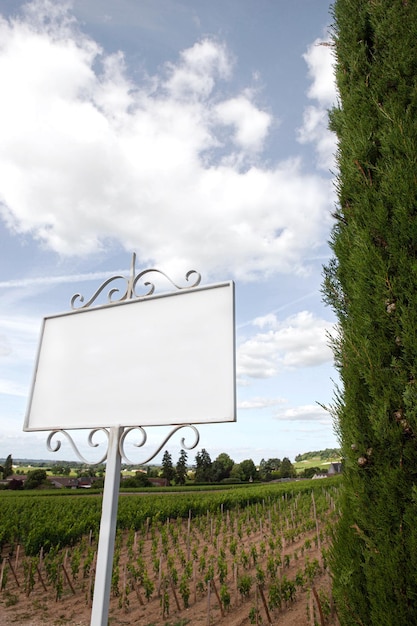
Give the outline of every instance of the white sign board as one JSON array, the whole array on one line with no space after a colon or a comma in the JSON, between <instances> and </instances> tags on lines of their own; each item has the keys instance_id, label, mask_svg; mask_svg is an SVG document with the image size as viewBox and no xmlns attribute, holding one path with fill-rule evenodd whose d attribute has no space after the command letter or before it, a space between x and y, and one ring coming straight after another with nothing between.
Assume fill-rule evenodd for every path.
<instances>
[{"instance_id":1,"label":"white sign board","mask_svg":"<svg viewBox=\"0 0 417 626\"><path fill-rule=\"evenodd\" d=\"M229 282L196 288L51 316L44 318L33 383L24 427L25 431L92 428L118 426L195 424L236 421L235 386L234 283Z\"/></svg>"}]
</instances>

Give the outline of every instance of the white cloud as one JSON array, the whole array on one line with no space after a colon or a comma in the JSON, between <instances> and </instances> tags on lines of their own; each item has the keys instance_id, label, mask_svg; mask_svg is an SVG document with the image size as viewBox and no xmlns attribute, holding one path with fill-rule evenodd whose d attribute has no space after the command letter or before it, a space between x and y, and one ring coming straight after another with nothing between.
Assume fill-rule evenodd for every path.
<instances>
[{"instance_id":1,"label":"white cloud","mask_svg":"<svg viewBox=\"0 0 417 626\"><path fill-rule=\"evenodd\" d=\"M270 407L285 403L285 399L281 398L254 397L248 400L245 400L238 403L238 409L261 409Z\"/></svg>"},{"instance_id":2,"label":"white cloud","mask_svg":"<svg viewBox=\"0 0 417 626\"><path fill-rule=\"evenodd\" d=\"M10 341L7 335L0 335L0 357L3 357L9 355L11 351Z\"/></svg>"},{"instance_id":3,"label":"white cloud","mask_svg":"<svg viewBox=\"0 0 417 626\"><path fill-rule=\"evenodd\" d=\"M215 109L220 122L226 125L232 125L235 129L235 134L233 138L234 143L243 149L256 152L262 149L264 141L267 135L272 119L270 115L264 111L259 110L251 101L245 93L237 97L221 102Z\"/></svg>"},{"instance_id":4,"label":"white cloud","mask_svg":"<svg viewBox=\"0 0 417 626\"><path fill-rule=\"evenodd\" d=\"M233 58L223 43L208 38L181 52L177 61L167 63L160 73L135 83L127 77L122 54L106 55L98 44L81 31L64 4L38 0L31 3L24 18L0 22L0 81L3 89L0 104L0 170L0 213L11 230L31 234L49 248L65 255L83 255L100 249L115 239L129 250L136 249L142 263L154 262L164 269L195 267L206 275L227 271L236 278L247 279L279 272L306 272L303 256L314 251L326 238L333 191L330 181L305 173L298 159L263 166L259 155L272 121L271 115L260 108L248 88L231 95L230 88L221 91L233 72ZM225 134L225 124L233 130Z\"/></svg>"},{"instance_id":5,"label":"white cloud","mask_svg":"<svg viewBox=\"0 0 417 626\"><path fill-rule=\"evenodd\" d=\"M0 378L0 394L16 396L21 397L27 397L28 390L26 385L19 384L15 381Z\"/></svg>"},{"instance_id":6,"label":"white cloud","mask_svg":"<svg viewBox=\"0 0 417 626\"><path fill-rule=\"evenodd\" d=\"M275 314L273 313L269 313L264 316L259 317L255 318L252 322L253 325L262 329L266 327L271 326L271 327L276 326L277 322L277 319Z\"/></svg>"},{"instance_id":7,"label":"white cloud","mask_svg":"<svg viewBox=\"0 0 417 626\"><path fill-rule=\"evenodd\" d=\"M35 320L29 317L17 314L12 316L0 316L0 395L14 396L20 398L27 397L28 389L39 336L39 320Z\"/></svg>"},{"instance_id":8,"label":"white cloud","mask_svg":"<svg viewBox=\"0 0 417 626\"><path fill-rule=\"evenodd\" d=\"M2 316L0 319L0 395L5 394L9 396L26 397L30 378L30 372L32 368L38 342L40 321L24 316L17 315L12 316Z\"/></svg>"},{"instance_id":9,"label":"white cloud","mask_svg":"<svg viewBox=\"0 0 417 626\"><path fill-rule=\"evenodd\" d=\"M9 289L34 286L39 285L44 285L48 286L57 284L89 281L103 279L103 280L117 275L125 275L127 274L125 270L114 270L116 271L96 272L92 272L79 274L63 275L55 275L39 277L35 278L31 277L20 279L13 279L6 281L0 281L0 289Z\"/></svg>"},{"instance_id":10,"label":"white cloud","mask_svg":"<svg viewBox=\"0 0 417 626\"><path fill-rule=\"evenodd\" d=\"M176 99L184 100L188 103L189 99L205 99L210 96L215 86L216 77L227 79L230 75L232 67L232 62L229 54L225 46L208 39L206 39L181 52L179 64L168 64L171 74L165 85L169 93Z\"/></svg>"},{"instance_id":11,"label":"white cloud","mask_svg":"<svg viewBox=\"0 0 417 626\"><path fill-rule=\"evenodd\" d=\"M273 314L254 320L254 325L259 327L264 331L258 333L238 346L237 355L237 370L239 378L244 380L248 377L253 378L267 378L277 375L279 371L297 368L317 366L332 360L332 352L328 345L328 333L332 328L332 323L319 318L306 310L281 321Z\"/></svg>"},{"instance_id":12,"label":"white cloud","mask_svg":"<svg viewBox=\"0 0 417 626\"><path fill-rule=\"evenodd\" d=\"M312 83L308 91L308 96L312 99L317 100L320 105L326 107L332 106L336 100L336 91L334 75L334 56L331 42L317 39L309 47L307 52L303 56L308 65L310 78L312 79Z\"/></svg>"},{"instance_id":13,"label":"white cloud","mask_svg":"<svg viewBox=\"0 0 417 626\"><path fill-rule=\"evenodd\" d=\"M303 126L299 129L298 138L301 144L311 142L315 144L318 160L318 166L325 170L334 169L334 159L336 151L336 137L328 128L328 111L336 102L337 98L334 71L334 59L332 47L330 42L317 39L303 56L308 66L308 72L312 82L307 94L310 99L315 100L316 104L306 107L303 118Z\"/></svg>"},{"instance_id":14,"label":"white cloud","mask_svg":"<svg viewBox=\"0 0 417 626\"><path fill-rule=\"evenodd\" d=\"M325 423L331 422L331 417L320 405L302 405L299 406L281 410L275 414L274 418L283 421L309 421L307 422L318 421Z\"/></svg>"}]
</instances>

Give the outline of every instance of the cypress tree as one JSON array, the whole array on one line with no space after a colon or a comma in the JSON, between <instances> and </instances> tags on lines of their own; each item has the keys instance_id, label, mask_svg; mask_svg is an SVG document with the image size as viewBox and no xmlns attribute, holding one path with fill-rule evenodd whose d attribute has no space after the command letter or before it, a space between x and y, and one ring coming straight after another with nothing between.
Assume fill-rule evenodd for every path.
<instances>
[{"instance_id":1,"label":"cypress tree","mask_svg":"<svg viewBox=\"0 0 417 626\"><path fill-rule=\"evenodd\" d=\"M325 299L335 310L339 324L339 333L333 344L335 359L341 381L333 407L344 460L344 473L340 520L336 529L331 554L335 601L342 626L357 624L365 626L404 626L417 623L417 3L412 0L336 0L333 9L333 36L339 104L330 112L330 125L338 137L338 200L331 240L334 255L325 270L323 288Z\"/></svg>"},{"instance_id":2,"label":"cypress tree","mask_svg":"<svg viewBox=\"0 0 417 626\"><path fill-rule=\"evenodd\" d=\"M181 449L180 454L176 466L175 481L177 484L184 485L186 481L187 473L188 469L187 466L187 462L188 456L184 449Z\"/></svg>"},{"instance_id":3,"label":"cypress tree","mask_svg":"<svg viewBox=\"0 0 417 626\"><path fill-rule=\"evenodd\" d=\"M175 471L172 460L172 457L168 450L165 450L162 460L162 467L161 476L167 480L169 485L170 485L175 476Z\"/></svg>"}]
</instances>

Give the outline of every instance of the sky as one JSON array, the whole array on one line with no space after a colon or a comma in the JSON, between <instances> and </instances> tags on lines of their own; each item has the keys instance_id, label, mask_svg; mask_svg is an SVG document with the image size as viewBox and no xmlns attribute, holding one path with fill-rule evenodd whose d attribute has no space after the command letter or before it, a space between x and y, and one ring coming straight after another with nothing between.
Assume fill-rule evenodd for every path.
<instances>
[{"instance_id":1,"label":"sky","mask_svg":"<svg viewBox=\"0 0 417 626\"><path fill-rule=\"evenodd\" d=\"M115 0L32 1L2 0L0 7L0 242L0 457L78 460L67 436L61 436L61 449L51 453L46 446L48 432L23 432L43 317L70 310L71 297L78 292L88 299L107 278L120 274L128 276L134 252L138 271L155 267L184 287L189 269L201 273L201 286L232 280L235 284L237 422L199 426L199 445L188 453L189 463L203 447L213 459L225 451L236 461L288 457L339 445L331 416L323 407L332 405L337 377L328 338L336 333L334 312L323 304L321 290L323 267L332 255L328 245L336 199L334 183L336 140L327 127L327 111L336 101L330 40L331 6L321 0ZM125 452L138 465L161 445L171 429L157 426L147 429L147 443L139 449L133 432L126 439ZM83 457L96 462L105 444L101 434L94 435L95 448L89 445L87 430L68 432ZM171 438L153 462L168 448L175 462L182 446L192 443L195 434L187 427Z\"/></svg>"}]
</instances>

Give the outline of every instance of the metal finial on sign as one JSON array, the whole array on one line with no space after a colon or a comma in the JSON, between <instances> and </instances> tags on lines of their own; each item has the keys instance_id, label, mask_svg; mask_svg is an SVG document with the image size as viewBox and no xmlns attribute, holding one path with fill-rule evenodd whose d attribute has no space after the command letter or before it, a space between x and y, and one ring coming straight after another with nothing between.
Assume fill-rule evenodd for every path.
<instances>
[{"instance_id":1,"label":"metal finial on sign","mask_svg":"<svg viewBox=\"0 0 417 626\"><path fill-rule=\"evenodd\" d=\"M132 258L130 276L125 276L121 274L113 276L105 280L102 284L94 293L88 301L84 303L84 296L78 293L74 294L71 299L70 305L73 310L85 309L91 306L108 285L118 280L125 286L122 290L118 287L114 287L109 290L107 296L107 300L108 304L119 303L130 299L145 298L151 295L155 292L155 284L149 280L143 281L143 286L147 288L147 292L140 294L136 294L136 288L141 280L146 276L152 273L162 275L172 285L179 290L188 289L196 287L200 284L201 278L200 273L195 270L191 270L186 273L185 278L188 284L182 286L177 284L166 274L162 271L155 268L146 269L136 274L136 254L133 253ZM193 277L192 281L189 280Z\"/></svg>"}]
</instances>

